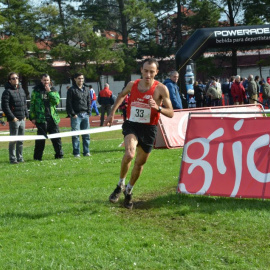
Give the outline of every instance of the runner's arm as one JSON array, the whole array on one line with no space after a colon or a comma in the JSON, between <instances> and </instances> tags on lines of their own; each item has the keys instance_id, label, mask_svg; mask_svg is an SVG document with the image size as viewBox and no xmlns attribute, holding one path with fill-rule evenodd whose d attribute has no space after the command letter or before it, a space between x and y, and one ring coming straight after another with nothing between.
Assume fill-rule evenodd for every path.
<instances>
[{"instance_id":1,"label":"runner's arm","mask_svg":"<svg viewBox=\"0 0 270 270\"><path fill-rule=\"evenodd\" d=\"M150 99L149 103L151 107L157 110L159 110L159 106L161 106L161 100L163 106L161 111L160 113L170 118L172 118L174 114L173 108L172 105L170 98L169 92L166 86L160 83L157 87L157 93L154 93L154 99Z\"/></svg>"}]
</instances>

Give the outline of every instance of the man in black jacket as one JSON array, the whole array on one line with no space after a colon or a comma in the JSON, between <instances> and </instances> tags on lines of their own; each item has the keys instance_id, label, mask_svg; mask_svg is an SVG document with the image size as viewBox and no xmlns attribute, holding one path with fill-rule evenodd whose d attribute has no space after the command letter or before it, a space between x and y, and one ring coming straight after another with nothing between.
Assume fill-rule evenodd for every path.
<instances>
[{"instance_id":1,"label":"man in black jacket","mask_svg":"<svg viewBox=\"0 0 270 270\"><path fill-rule=\"evenodd\" d=\"M8 74L8 81L5 86L5 90L2 95L2 109L6 116L9 124L10 135L24 135L25 129L25 121L28 117L28 113L26 99L26 95L23 89L19 85L19 78L18 74L12 72ZM9 143L9 159L11 164L17 164L20 162L24 162L23 157L23 141L13 141Z\"/></svg>"},{"instance_id":2,"label":"man in black jacket","mask_svg":"<svg viewBox=\"0 0 270 270\"><path fill-rule=\"evenodd\" d=\"M71 127L72 131L74 131L90 129L89 117L91 104L90 103L90 91L84 87L84 75L80 73L74 74L74 80L75 82L72 87L69 88L67 94L67 103L66 107L67 113L70 117L71 121ZM90 144L90 136L91 135L87 134L82 135L83 149L83 156L90 156L89 146ZM73 152L74 157L80 157L80 144L79 135L75 136L72 136Z\"/></svg>"}]
</instances>

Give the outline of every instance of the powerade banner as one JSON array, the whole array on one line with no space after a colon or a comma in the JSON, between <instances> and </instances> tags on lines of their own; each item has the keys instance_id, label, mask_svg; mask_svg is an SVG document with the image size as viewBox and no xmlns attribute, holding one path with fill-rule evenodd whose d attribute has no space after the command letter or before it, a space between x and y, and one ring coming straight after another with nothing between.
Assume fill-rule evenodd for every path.
<instances>
[{"instance_id":1,"label":"powerade banner","mask_svg":"<svg viewBox=\"0 0 270 270\"><path fill-rule=\"evenodd\" d=\"M236 47L246 47L266 45L270 45L270 25L245 26L231 27L207 28L197 29L193 34L176 53L176 61L177 67L181 69L187 62L191 58L195 60L208 48L214 48L227 47L231 48Z\"/></svg>"},{"instance_id":2,"label":"powerade banner","mask_svg":"<svg viewBox=\"0 0 270 270\"><path fill-rule=\"evenodd\" d=\"M239 44L243 43L242 46L246 46L250 44L247 43L261 42L266 41L266 44L269 44L270 36L270 28L268 27L263 27L261 28L255 28L241 29L237 29L223 30L222 28L218 31L214 31L215 43L218 44L222 43L229 44L235 44L235 43Z\"/></svg>"},{"instance_id":3,"label":"powerade banner","mask_svg":"<svg viewBox=\"0 0 270 270\"><path fill-rule=\"evenodd\" d=\"M178 186L178 192L189 194L194 194L233 197L252 198L270 198L270 149L269 120L267 117L259 118L243 118L205 117L192 117L188 123L185 146L184 146Z\"/></svg>"}]
</instances>

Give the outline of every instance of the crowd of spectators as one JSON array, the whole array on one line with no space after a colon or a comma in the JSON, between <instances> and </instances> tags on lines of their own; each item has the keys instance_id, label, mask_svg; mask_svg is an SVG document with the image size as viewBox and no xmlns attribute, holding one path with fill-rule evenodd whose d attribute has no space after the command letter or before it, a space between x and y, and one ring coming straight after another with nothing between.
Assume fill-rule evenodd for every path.
<instances>
[{"instance_id":1,"label":"crowd of spectators","mask_svg":"<svg viewBox=\"0 0 270 270\"><path fill-rule=\"evenodd\" d=\"M187 95L188 105L189 108L199 107L220 106L238 105L249 104L262 104L264 108L268 109L270 105L270 76L265 80L264 78L260 78L260 76L254 76L251 74L246 78L239 75L233 76L221 80L213 76L206 82L204 84L201 80L195 81L194 86L194 95ZM195 100L196 104L194 107L194 101Z\"/></svg>"}]
</instances>

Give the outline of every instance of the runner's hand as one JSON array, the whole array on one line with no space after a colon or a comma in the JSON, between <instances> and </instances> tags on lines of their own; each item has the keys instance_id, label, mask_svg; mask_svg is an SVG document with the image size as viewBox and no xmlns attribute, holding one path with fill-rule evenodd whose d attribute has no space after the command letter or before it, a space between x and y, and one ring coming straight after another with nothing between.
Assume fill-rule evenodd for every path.
<instances>
[{"instance_id":1,"label":"runner's hand","mask_svg":"<svg viewBox=\"0 0 270 270\"><path fill-rule=\"evenodd\" d=\"M109 128L112 124L114 119L114 117L110 115L106 118L105 123L104 121L105 126L109 126Z\"/></svg>"},{"instance_id":2,"label":"runner's hand","mask_svg":"<svg viewBox=\"0 0 270 270\"><path fill-rule=\"evenodd\" d=\"M151 108L158 110L158 106L154 99L152 97L148 100L150 101L148 102Z\"/></svg>"}]
</instances>

